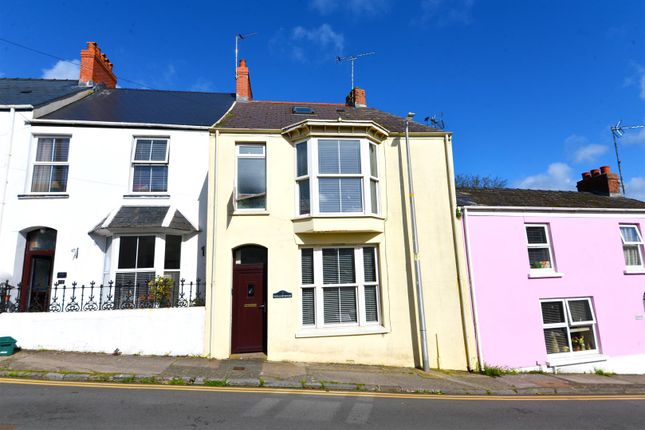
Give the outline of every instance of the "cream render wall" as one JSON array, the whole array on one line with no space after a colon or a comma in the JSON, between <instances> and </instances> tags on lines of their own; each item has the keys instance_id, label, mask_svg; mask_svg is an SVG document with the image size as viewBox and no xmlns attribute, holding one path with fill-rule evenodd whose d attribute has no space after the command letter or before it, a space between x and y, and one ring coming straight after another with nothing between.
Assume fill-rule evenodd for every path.
<instances>
[{"instance_id":1,"label":"cream render wall","mask_svg":"<svg viewBox=\"0 0 645 430\"><path fill-rule=\"evenodd\" d=\"M378 145L379 164L381 169L380 201L382 217L370 217L370 224L381 225L380 232L345 232L348 217L334 218L336 232L294 233L294 220L296 216L295 187L295 150L293 145L278 133L233 133L216 130L211 134L208 215L205 354L217 358L227 358L231 350L232 286L233 248L254 243L267 248L267 354L269 360L352 363L404 366L420 366L420 341L417 322L412 249L405 161L405 140L400 137L390 137ZM467 358L460 301L459 264L456 258L452 222L454 204L451 189L452 161L449 141L443 132L433 136L411 138L411 146L417 196L417 213L419 228L431 367L466 369L474 357ZM298 337L301 329L300 258L299 247L305 245L356 245L373 244L378 246L380 266L380 296L382 333L309 337ZM250 215L232 213L233 192L235 177L235 144L244 142L266 143L267 177L267 213ZM272 294L281 289L294 293L291 299L273 299Z\"/></svg>"}]
</instances>

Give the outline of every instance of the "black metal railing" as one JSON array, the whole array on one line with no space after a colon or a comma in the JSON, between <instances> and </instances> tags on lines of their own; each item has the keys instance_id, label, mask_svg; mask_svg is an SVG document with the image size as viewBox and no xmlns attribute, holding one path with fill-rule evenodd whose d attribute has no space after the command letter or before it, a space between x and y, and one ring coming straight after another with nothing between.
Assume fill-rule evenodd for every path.
<instances>
[{"instance_id":1,"label":"black metal railing","mask_svg":"<svg viewBox=\"0 0 645 430\"><path fill-rule=\"evenodd\" d=\"M161 294L155 292L147 282L118 284L112 281L105 284L96 285L93 281L86 285L73 282L69 285L59 284L52 286L48 293L31 294L23 295L21 285L13 286L7 281L0 284L0 313L7 312L69 312L159 308L204 306L204 283L199 279L194 282L187 282L182 279L168 291Z\"/></svg>"}]
</instances>

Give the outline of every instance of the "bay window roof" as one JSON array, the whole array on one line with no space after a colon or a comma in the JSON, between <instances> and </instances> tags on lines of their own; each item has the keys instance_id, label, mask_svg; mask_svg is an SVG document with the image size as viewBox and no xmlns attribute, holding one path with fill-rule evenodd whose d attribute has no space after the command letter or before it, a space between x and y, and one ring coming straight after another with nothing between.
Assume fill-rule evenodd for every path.
<instances>
[{"instance_id":1,"label":"bay window roof","mask_svg":"<svg viewBox=\"0 0 645 430\"><path fill-rule=\"evenodd\" d=\"M191 234L199 232L180 211L169 206L121 206L109 214L99 223L94 228L90 233L93 233L105 236L109 236L115 233L142 232L163 232L171 234Z\"/></svg>"}]
</instances>

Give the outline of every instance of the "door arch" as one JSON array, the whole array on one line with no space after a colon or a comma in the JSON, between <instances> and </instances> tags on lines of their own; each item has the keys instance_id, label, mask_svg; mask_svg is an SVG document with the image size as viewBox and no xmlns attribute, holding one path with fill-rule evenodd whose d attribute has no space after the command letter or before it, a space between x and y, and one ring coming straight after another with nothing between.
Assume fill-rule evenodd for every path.
<instances>
[{"instance_id":1,"label":"door arch","mask_svg":"<svg viewBox=\"0 0 645 430\"><path fill-rule=\"evenodd\" d=\"M53 229L44 227L30 230L26 235L26 241L22 275L21 289L20 308L24 310L35 312L46 311L49 304L51 283L53 275L53 265L56 245L57 231Z\"/></svg>"},{"instance_id":2,"label":"door arch","mask_svg":"<svg viewBox=\"0 0 645 430\"><path fill-rule=\"evenodd\" d=\"M257 245L246 245L233 249L233 286L231 348L232 353L267 352L267 275L267 249Z\"/></svg>"}]
</instances>

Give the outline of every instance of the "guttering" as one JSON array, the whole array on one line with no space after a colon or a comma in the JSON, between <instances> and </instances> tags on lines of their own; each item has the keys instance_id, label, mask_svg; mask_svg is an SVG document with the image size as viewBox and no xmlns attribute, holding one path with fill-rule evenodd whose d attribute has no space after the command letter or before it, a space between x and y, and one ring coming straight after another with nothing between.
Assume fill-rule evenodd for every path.
<instances>
[{"instance_id":1,"label":"guttering","mask_svg":"<svg viewBox=\"0 0 645 430\"><path fill-rule=\"evenodd\" d=\"M482 206L462 205L461 207L465 209L468 208L472 212L523 212L561 212L565 213L569 212L574 213L578 212L587 213L600 213L604 212L619 213L641 213L645 214L645 208L640 209L636 208L573 208L553 207L549 207L499 206Z\"/></svg>"},{"instance_id":2,"label":"guttering","mask_svg":"<svg viewBox=\"0 0 645 430\"><path fill-rule=\"evenodd\" d=\"M475 338L477 350L478 365L480 370L483 369L484 361L483 352L481 344L481 338L479 328L478 310L477 306L474 269L471 258L470 238L470 234L468 222L468 213L469 207L464 207L462 211L462 215L465 247L466 249L466 260L468 268L468 277L470 288L470 292L473 314L473 321L475 332Z\"/></svg>"},{"instance_id":3,"label":"guttering","mask_svg":"<svg viewBox=\"0 0 645 430\"><path fill-rule=\"evenodd\" d=\"M117 122L97 121L75 120L42 119L33 119L26 121L26 124L33 125L71 126L90 127L126 128L145 128L168 129L184 130L205 131L210 130L211 126L200 126L167 124L145 123Z\"/></svg>"},{"instance_id":4,"label":"guttering","mask_svg":"<svg viewBox=\"0 0 645 430\"><path fill-rule=\"evenodd\" d=\"M34 109L33 105L27 104L18 105L14 105L8 104L9 105L1 104L0 105L0 110L13 110L11 109L18 110L32 110Z\"/></svg>"}]
</instances>

